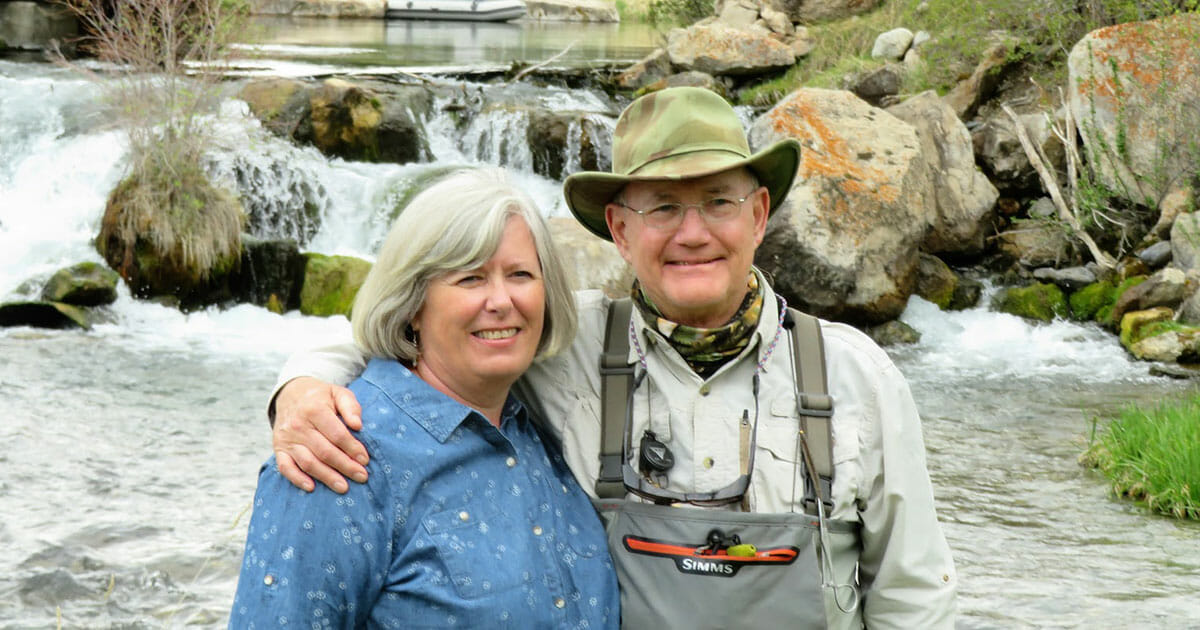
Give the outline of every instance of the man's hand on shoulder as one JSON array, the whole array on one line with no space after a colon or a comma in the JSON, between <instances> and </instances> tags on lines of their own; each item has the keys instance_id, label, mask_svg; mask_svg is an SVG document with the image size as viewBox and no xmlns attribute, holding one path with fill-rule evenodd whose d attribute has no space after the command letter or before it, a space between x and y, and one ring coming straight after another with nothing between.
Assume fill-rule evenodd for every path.
<instances>
[{"instance_id":1,"label":"man's hand on shoulder","mask_svg":"<svg viewBox=\"0 0 1200 630\"><path fill-rule=\"evenodd\" d=\"M314 490L314 478L339 494L348 491L347 477L361 483L366 481L368 456L365 446L350 433L362 429L360 405L351 390L309 377L300 377L287 382L279 391L274 402L275 416L272 440L278 468L281 474L296 486L306 491Z\"/></svg>"}]
</instances>

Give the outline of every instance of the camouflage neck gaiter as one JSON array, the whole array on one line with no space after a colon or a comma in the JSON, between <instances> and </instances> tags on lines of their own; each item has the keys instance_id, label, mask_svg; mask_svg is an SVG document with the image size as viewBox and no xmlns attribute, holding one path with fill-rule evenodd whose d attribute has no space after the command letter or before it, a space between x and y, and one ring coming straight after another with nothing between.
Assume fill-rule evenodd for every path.
<instances>
[{"instance_id":1,"label":"camouflage neck gaiter","mask_svg":"<svg viewBox=\"0 0 1200 630\"><path fill-rule=\"evenodd\" d=\"M720 367L740 353L748 344L758 323L762 310L764 297L757 275L751 271L748 280L748 291L739 309L729 322L723 326L709 329L693 327L677 323L664 318L641 289L640 284L635 281L631 297L642 313L647 322L652 322L652 327L662 334L695 372L705 378L716 372Z\"/></svg>"}]
</instances>

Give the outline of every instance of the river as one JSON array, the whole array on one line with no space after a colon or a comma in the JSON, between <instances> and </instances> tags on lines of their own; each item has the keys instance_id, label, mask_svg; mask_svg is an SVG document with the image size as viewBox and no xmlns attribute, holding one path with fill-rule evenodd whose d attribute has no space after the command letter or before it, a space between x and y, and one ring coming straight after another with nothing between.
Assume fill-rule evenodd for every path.
<instances>
[{"instance_id":1,"label":"river","mask_svg":"<svg viewBox=\"0 0 1200 630\"><path fill-rule=\"evenodd\" d=\"M346 319L279 315L251 306L184 313L131 298L124 288L103 322L87 332L0 329L0 497L0 629L223 627L232 598L257 468L271 451L263 408L276 371L292 349L348 336ZM1131 401L1147 404L1187 392L1189 384L1149 376L1146 364L1130 361L1112 336L1092 327L1062 322L1038 326L981 308L948 314L914 298L903 319L923 333L920 344L890 351L910 380L920 409L938 508L960 572L959 628L1200 628L1200 524L1153 516L1111 496L1103 479L1076 464L1096 415L1110 414ZM124 140L105 122L96 86L46 64L0 61L0 297L75 261L100 259L90 245L108 192L122 175ZM357 21L302 22L266 20L250 49L266 56L242 66L249 73L306 75L353 69L531 63L549 58L577 39L561 62L634 61L658 42L652 32L608 25L487 29ZM213 157L218 173L248 167L275 174L241 191L247 203L317 203L327 218L309 249L369 257L387 226L376 207L424 165L371 165L332 160L271 138L232 100L220 112L221 142ZM436 163L500 162L513 169L549 214L564 214L557 183L534 174L520 155L477 150L481 137L446 133L430 139ZM611 106L599 94L546 88L533 95L602 111ZM470 37L473 31L508 43Z\"/></svg>"}]
</instances>

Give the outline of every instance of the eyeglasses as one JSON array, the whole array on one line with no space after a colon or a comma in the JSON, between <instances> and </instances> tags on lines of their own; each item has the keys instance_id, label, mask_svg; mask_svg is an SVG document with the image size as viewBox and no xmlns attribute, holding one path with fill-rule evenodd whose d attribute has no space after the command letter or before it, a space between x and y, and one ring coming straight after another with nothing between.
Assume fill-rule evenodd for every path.
<instances>
[{"instance_id":1,"label":"eyeglasses","mask_svg":"<svg viewBox=\"0 0 1200 630\"><path fill-rule=\"evenodd\" d=\"M678 228L689 208L696 208L703 220L709 224L718 223L730 220L739 214L743 203L757 191L752 191L741 198L715 197L699 204L665 203L646 209L636 209L621 202L617 204L641 216L648 226L656 229L671 230Z\"/></svg>"}]
</instances>

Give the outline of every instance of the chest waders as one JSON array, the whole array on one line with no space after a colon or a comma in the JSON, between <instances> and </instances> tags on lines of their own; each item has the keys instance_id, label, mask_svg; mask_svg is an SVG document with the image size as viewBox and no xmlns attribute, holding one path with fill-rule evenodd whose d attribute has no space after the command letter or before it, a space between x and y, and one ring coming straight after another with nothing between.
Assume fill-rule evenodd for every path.
<instances>
[{"instance_id":1,"label":"chest waders","mask_svg":"<svg viewBox=\"0 0 1200 630\"><path fill-rule=\"evenodd\" d=\"M797 461L803 460L804 513L757 513L707 509L626 500L627 477L637 474L628 463L635 367L628 362L631 301L615 300L609 310L604 351L600 361L602 388L601 466L596 485L596 506L605 522L610 550L621 587L622 627L635 630L767 628L861 628L854 563L834 564L833 558L857 558L858 524L831 520L833 471L831 428L833 402L827 391L822 340L817 319L789 308L785 325L791 332L796 401L798 406ZM752 473L753 443L744 430L740 443L743 475Z\"/></svg>"}]
</instances>

